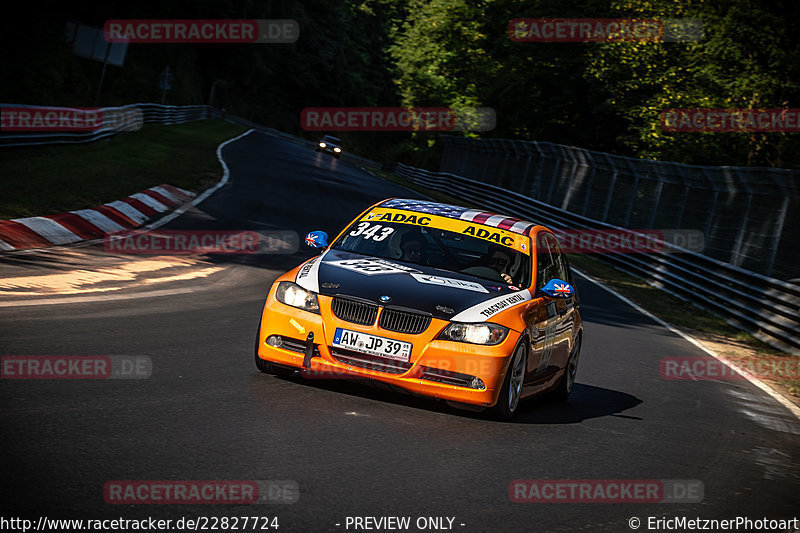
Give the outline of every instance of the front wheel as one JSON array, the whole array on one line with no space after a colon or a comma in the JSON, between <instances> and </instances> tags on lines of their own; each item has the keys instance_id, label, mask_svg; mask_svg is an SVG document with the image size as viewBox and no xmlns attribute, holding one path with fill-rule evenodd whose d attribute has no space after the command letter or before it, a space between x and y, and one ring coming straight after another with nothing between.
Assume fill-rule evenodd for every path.
<instances>
[{"instance_id":1,"label":"front wheel","mask_svg":"<svg viewBox=\"0 0 800 533\"><path fill-rule=\"evenodd\" d=\"M503 420L510 420L516 413L519 406L525 373L527 357L527 345L523 338L518 344L512 356L494 411L496 418Z\"/></svg>"},{"instance_id":2,"label":"front wheel","mask_svg":"<svg viewBox=\"0 0 800 533\"><path fill-rule=\"evenodd\" d=\"M554 392L554 398L559 401L566 401L568 398L574 386L579 362L581 343L581 338L578 337L569 356L562 378Z\"/></svg>"}]
</instances>

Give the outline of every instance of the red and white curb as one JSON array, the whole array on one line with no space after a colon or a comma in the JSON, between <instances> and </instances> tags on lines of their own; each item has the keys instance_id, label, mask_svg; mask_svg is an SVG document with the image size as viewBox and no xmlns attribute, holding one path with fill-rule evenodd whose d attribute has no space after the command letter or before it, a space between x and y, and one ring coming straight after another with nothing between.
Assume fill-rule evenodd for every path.
<instances>
[{"instance_id":1,"label":"red and white curb","mask_svg":"<svg viewBox=\"0 0 800 533\"><path fill-rule=\"evenodd\" d=\"M118 201L111 202L98 207L39 217L32 217L7 220L0 220L0 252L67 244L102 237L107 234L137 228L152 218L183 204L195 196L194 193L170 185L162 184L145 190Z\"/></svg>"}]
</instances>

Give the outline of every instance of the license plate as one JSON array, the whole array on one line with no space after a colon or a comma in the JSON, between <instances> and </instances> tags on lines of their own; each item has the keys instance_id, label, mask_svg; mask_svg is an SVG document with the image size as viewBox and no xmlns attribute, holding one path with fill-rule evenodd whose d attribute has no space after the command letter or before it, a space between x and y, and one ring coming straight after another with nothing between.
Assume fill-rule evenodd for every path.
<instances>
[{"instance_id":1,"label":"license plate","mask_svg":"<svg viewBox=\"0 0 800 533\"><path fill-rule=\"evenodd\" d=\"M337 328L335 334L332 345L336 347L344 348L366 354L405 362L409 361L412 348L412 343L390 339L360 332Z\"/></svg>"}]
</instances>

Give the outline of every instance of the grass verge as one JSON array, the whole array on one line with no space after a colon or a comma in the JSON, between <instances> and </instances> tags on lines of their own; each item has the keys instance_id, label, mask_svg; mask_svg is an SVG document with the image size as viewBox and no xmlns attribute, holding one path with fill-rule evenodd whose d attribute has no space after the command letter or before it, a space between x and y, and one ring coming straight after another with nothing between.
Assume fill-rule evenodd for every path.
<instances>
[{"instance_id":1,"label":"grass verge","mask_svg":"<svg viewBox=\"0 0 800 533\"><path fill-rule=\"evenodd\" d=\"M664 321L695 338L705 346L754 374L775 389L780 391L796 405L800 405L800 358L785 353L775 349L751 335L728 324L724 319L688 303L647 283L642 279L621 271L609 264L585 254L567 254L572 265L593 278L614 289ZM383 171L374 171L378 176L428 196L438 201L473 208L481 207L466 203L450 195L411 183L391 173Z\"/></svg>"},{"instance_id":2,"label":"grass verge","mask_svg":"<svg viewBox=\"0 0 800 533\"><path fill-rule=\"evenodd\" d=\"M95 206L122 198L152 186L164 183L194 191L203 189L221 178L222 171L216 157L216 147L222 142L247 130L243 127L216 120L205 120L176 125L148 125L136 132L124 133L93 143L56 145L32 147L1 148L0 171L3 192L0 196L0 219L5 219L53 214Z\"/></svg>"}]
</instances>

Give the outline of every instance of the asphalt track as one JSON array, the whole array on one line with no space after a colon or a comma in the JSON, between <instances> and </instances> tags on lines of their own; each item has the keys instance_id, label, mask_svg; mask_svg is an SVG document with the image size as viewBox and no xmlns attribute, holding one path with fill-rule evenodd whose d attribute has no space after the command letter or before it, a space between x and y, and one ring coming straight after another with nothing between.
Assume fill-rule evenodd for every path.
<instances>
[{"instance_id":1,"label":"asphalt track","mask_svg":"<svg viewBox=\"0 0 800 533\"><path fill-rule=\"evenodd\" d=\"M94 293L58 303L29 298L0 308L0 355L146 355L153 361L153 376L143 380L0 380L2 516L72 518L219 516L278 516L281 531L345 531L346 516L452 516L455 531L629 531L629 517L788 518L800 515L800 423L790 412L754 386L744 381L669 381L659 375L660 358L704 355L700 350L583 278L578 278L586 334L577 383L570 402L528 401L519 417L508 424L453 410L443 404L349 382L287 380L258 373L253 364L252 347L260 310L272 279L313 253L304 249L294 255L210 256L205 262L220 268L208 277L163 283L159 294L143 286ZM313 228L334 232L373 201L392 196L419 197L416 193L381 180L347 162L253 132L223 148L231 181L208 199L167 226L176 229L293 230L302 235ZM109 480L295 480L300 488L299 502L288 505L111 505L104 503L103 486ZM556 504L511 503L508 492L512 479L695 479L703 482L705 495L700 503ZM97 245L54 252L0 255L0 277L33 276L81 266L89 271L117 261Z\"/></svg>"}]
</instances>

